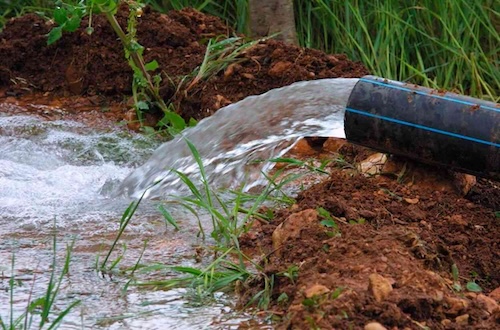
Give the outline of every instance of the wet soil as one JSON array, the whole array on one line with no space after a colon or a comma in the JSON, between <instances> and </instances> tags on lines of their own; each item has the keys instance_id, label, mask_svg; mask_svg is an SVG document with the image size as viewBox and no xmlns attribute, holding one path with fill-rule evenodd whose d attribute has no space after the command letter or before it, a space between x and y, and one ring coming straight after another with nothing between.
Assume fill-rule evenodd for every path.
<instances>
[{"instance_id":1,"label":"wet soil","mask_svg":"<svg viewBox=\"0 0 500 330\"><path fill-rule=\"evenodd\" d=\"M277 329L384 329L369 322L377 322L389 329L490 329L500 328L500 214L500 184L482 179L465 195L454 187L453 175L416 164L410 164L416 171L366 177L356 169L357 164L374 152L370 150L330 140L312 138L295 151L298 156L335 159L341 154L343 161L329 168L330 176L299 194L293 206L274 210L274 220L268 224L256 223L251 232L242 238L242 246L257 259L261 259L267 276L274 279L270 308ZM131 122L135 119L130 102L132 77L120 44L103 17L94 16L94 33L89 36L82 29L66 35L54 45L46 46L46 35L53 25L32 13L10 21L0 35L0 100L6 112L24 111L15 104L33 104L27 111L49 119L72 118L100 125L101 121ZM157 60L162 78L160 93L185 118L201 119L212 114L220 108L245 97L302 80L337 77L360 77L368 72L363 66L340 55L328 55L318 51L296 47L272 40L262 41L239 55L237 63L188 88L192 72L202 63L208 38L232 35L232 31L218 19L189 9L163 15L146 9L138 22L138 40L145 48L146 61ZM243 291L242 304L263 287L257 281ZM470 292L466 287L467 282L476 282L483 292ZM153 112L148 116L148 124L154 126L160 115ZM119 20L124 27L128 12L120 11Z\"/></svg>"}]
</instances>

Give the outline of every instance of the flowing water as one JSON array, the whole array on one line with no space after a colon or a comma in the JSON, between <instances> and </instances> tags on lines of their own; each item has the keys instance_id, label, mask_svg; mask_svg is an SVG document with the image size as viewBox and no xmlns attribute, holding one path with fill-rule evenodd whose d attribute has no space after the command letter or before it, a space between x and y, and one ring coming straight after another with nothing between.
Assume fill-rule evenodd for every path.
<instances>
[{"instance_id":1,"label":"flowing water","mask_svg":"<svg viewBox=\"0 0 500 330\"><path fill-rule=\"evenodd\" d=\"M190 176L192 181L199 181L199 169L185 141L186 138L193 143L200 153L209 183L215 186L233 188L246 182L246 190L263 183L261 171L268 172L274 163L256 163L256 161L269 159L284 153L292 147L299 137L309 136L345 138L344 127L344 118L345 108L352 90L359 79L336 78L301 82L285 87L273 90L259 96L252 96L219 110L212 116L203 120L195 127L186 130L175 139L162 145L147 162L125 179L120 188L120 193L138 198L143 195L150 198L168 198L168 195L178 194L184 188L177 174L170 172L174 169Z\"/></svg>"},{"instance_id":2,"label":"flowing water","mask_svg":"<svg viewBox=\"0 0 500 330\"><path fill-rule=\"evenodd\" d=\"M300 136L330 136L343 137L343 117L348 97L358 79L327 79L299 83L244 100L220 110L213 116L205 119L176 138L158 147L160 142L120 130L96 130L72 121L46 121L30 116L1 115L10 111L0 103L0 314L5 321L11 306L16 317L25 311L27 301L44 295L50 275L54 252L60 269L63 262L66 245L75 242L69 274L64 280L55 310L61 310L77 299L83 302L65 318L64 329L98 328L135 329L205 329L230 328L242 315L234 315L230 309L231 299L221 294L215 302L201 307L192 306L185 298L186 290L157 291L133 288L123 292L124 279L104 277L95 271L96 257L107 252L117 232L120 217L130 202L129 196L161 197L185 193L177 177L169 169L175 169L190 176L195 181L199 179L199 169L184 139L189 139L199 151L210 183L216 186L234 187L246 182L246 189L263 183L261 171L269 171L273 165L254 161L278 156L290 149ZM123 238L127 248L121 267L133 266L147 241L147 247L141 262L160 262L167 265L195 265L194 248L203 242L196 240L197 226L194 220L180 210L172 210L182 230L174 231L168 227L156 209L155 200L143 202ZM10 302L9 281L12 271L16 280L14 300ZM156 274L162 280L173 274ZM52 238L57 237L57 247L53 247Z\"/></svg>"}]
</instances>

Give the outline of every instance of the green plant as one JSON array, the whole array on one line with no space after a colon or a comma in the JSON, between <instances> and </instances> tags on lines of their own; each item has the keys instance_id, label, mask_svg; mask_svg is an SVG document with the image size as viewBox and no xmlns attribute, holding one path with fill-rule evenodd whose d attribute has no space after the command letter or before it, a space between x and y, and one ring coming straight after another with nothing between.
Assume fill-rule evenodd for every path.
<instances>
[{"instance_id":1,"label":"green plant","mask_svg":"<svg viewBox=\"0 0 500 330\"><path fill-rule=\"evenodd\" d=\"M456 264L451 265L451 270L453 281L452 287L456 292L460 292L464 289L460 283L460 279L459 272L458 268ZM482 289L476 282L472 281L468 281L466 284L466 289L471 292L480 292L483 290Z\"/></svg>"},{"instance_id":2,"label":"green plant","mask_svg":"<svg viewBox=\"0 0 500 330\"><path fill-rule=\"evenodd\" d=\"M320 206L317 210L317 211L319 215L323 220L321 220L320 224L327 228L326 234L330 237L340 237L341 235L340 229L339 229L338 225L330 213L325 209L321 207Z\"/></svg>"},{"instance_id":3,"label":"green plant","mask_svg":"<svg viewBox=\"0 0 500 330\"><path fill-rule=\"evenodd\" d=\"M288 267L288 269L282 272L277 273L278 276L282 276L287 278L292 282L290 283L295 284L299 274L299 266L295 265L292 265Z\"/></svg>"},{"instance_id":4,"label":"green plant","mask_svg":"<svg viewBox=\"0 0 500 330\"><path fill-rule=\"evenodd\" d=\"M245 58L239 58L242 52L253 46L261 40L248 40L244 41L244 39L240 37L233 37L227 38L223 35L218 37L209 39L208 42L203 60L200 66L195 69L193 73L194 76L185 90L185 94L194 86L202 80L205 80L209 77L216 74L225 69L231 64L237 63L243 61Z\"/></svg>"},{"instance_id":5,"label":"green plant","mask_svg":"<svg viewBox=\"0 0 500 330\"><path fill-rule=\"evenodd\" d=\"M67 245L64 265L58 277L56 275L57 270L56 253L56 237L54 234L53 241L53 259L51 269L50 278L46 290L45 295L34 299L31 298L32 292L31 292L27 302L26 311L17 317L14 314L14 303L16 280L15 272L14 268L15 264L15 253L12 254L11 263L11 275L9 279L9 284L10 306L8 320L8 324L0 315L0 329L5 330L30 329L33 324L35 315L39 320L38 325L38 329L55 329L61 324L64 318L70 311L81 303L81 300L76 300L56 314L54 310L56 309L54 305L59 293L62 282L65 277L69 272L69 268L74 242ZM36 280L36 275L33 276L33 287ZM49 317L52 316L55 318L51 321Z\"/></svg>"},{"instance_id":6,"label":"green plant","mask_svg":"<svg viewBox=\"0 0 500 330\"><path fill-rule=\"evenodd\" d=\"M323 0L314 1L296 0L297 20L297 28L301 44L308 47L319 48L332 53L344 53L353 59L362 61L371 73L391 79L411 82L435 88L443 88L497 101L500 88L500 74L497 68L500 61L500 34L495 22L498 21L499 13L492 0L470 2L466 0L447 0L438 2L430 0L393 1Z\"/></svg>"},{"instance_id":7,"label":"green plant","mask_svg":"<svg viewBox=\"0 0 500 330\"><path fill-rule=\"evenodd\" d=\"M165 125L171 134L175 134L184 129L187 125L183 118L170 109L159 94L159 85L162 79L159 74L152 76L150 73L159 68L157 61L146 63L143 56L144 48L138 41L136 37L137 27L137 20L141 15L144 4L139 1L126 1L129 7L129 15L127 23L127 34L123 29L117 19L116 15L121 2L120 0L81 0L77 4L65 2L58 0L54 12L54 20L57 25L49 32L47 41L49 45L60 39L64 31L73 32L80 28L82 17L89 16L88 25L85 31L89 34L93 33L92 20L92 15L101 14L105 16L108 22L122 43L127 61L133 72L133 80L132 87L134 102L139 119L142 124L142 113L149 110L151 106L160 108L164 115L161 123Z\"/></svg>"}]
</instances>

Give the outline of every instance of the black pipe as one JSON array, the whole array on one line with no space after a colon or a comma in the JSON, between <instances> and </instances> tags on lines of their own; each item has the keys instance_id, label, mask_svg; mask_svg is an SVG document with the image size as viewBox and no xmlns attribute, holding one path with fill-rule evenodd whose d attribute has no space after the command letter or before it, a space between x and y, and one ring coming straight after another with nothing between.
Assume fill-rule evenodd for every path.
<instances>
[{"instance_id":1,"label":"black pipe","mask_svg":"<svg viewBox=\"0 0 500 330\"><path fill-rule=\"evenodd\" d=\"M348 100L345 117L345 133L348 141L385 152L403 156L422 162L433 164L491 179L500 180L500 104L477 99L448 92L444 92L373 76L364 76L355 86Z\"/></svg>"}]
</instances>

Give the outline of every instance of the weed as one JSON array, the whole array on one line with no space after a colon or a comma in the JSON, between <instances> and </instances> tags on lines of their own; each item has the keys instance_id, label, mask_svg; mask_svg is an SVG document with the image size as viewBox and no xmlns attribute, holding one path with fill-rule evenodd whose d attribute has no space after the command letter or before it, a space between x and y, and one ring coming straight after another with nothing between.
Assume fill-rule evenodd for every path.
<instances>
[{"instance_id":1,"label":"weed","mask_svg":"<svg viewBox=\"0 0 500 330\"><path fill-rule=\"evenodd\" d=\"M69 272L69 268L74 242L67 246L65 260L63 267L59 276L56 276L57 269L56 256L56 237L54 234L53 241L53 258L50 277L46 290L45 295L32 300L32 294L36 279L36 275L34 275L32 287L27 303L26 311L17 317L14 314L14 302L16 281L14 268L15 264L15 254L13 253L11 260L11 275L9 281L10 308L9 311L8 321L4 320L0 315L0 329L5 330L26 329L30 329L33 324L35 315L39 319L38 326L39 329L55 329L61 324L65 316L74 308L80 304L80 300L73 301L70 305L58 313L54 314L55 306L55 302L58 296L63 279ZM55 316L51 322L49 316Z\"/></svg>"},{"instance_id":2,"label":"weed","mask_svg":"<svg viewBox=\"0 0 500 330\"><path fill-rule=\"evenodd\" d=\"M68 3L58 0L54 12L54 20L57 25L48 34L47 44L53 44L62 37L63 31L74 32L79 28L83 17L89 16L89 24L85 31L89 34L93 34L92 15L97 14L103 14L123 45L126 59L133 71L132 88L135 107L140 121L142 123L142 113L149 110L151 106L160 108L164 114L162 123L172 135L177 133L184 129L187 125L184 119L170 109L159 94L159 87L162 77L158 74L151 77L151 73L160 67L156 61L145 63L143 55L144 48L136 39L137 25L137 18L141 16L144 4L139 1L127 1L129 8L129 14L126 34L115 17L120 4L120 0L83 0L77 3Z\"/></svg>"},{"instance_id":3,"label":"weed","mask_svg":"<svg viewBox=\"0 0 500 330\"><path fill-rule=\"evenodd\" d=\"M452 288L457 292L459 292L463 291L463 287L460 283L460 279L459 272L458 268L456 264L451 265L451 272L453 280ZM480 292L483 290L482 289L478 284L473 281L468 281L465 288L469 291L472 292Z\"/></svg>"},{"instance_id":4,"label":"weed","mask_svg":"<svg viewBox=\"0 0 500 330\"><path fill-rule=\"evenodd\" d=\"M323 220L321 220L320 224L329 229L325 233L330 237L340 237L341 235L340 229L339 229L338 225L330 213L325 209L321 207L320 206L317 210L317 211L319 215Z\"/></svg>"},{"instance_id":5,"label":"weed","mask_svg":"<svg viewBox=\"0 0 500 330\"><path fill-rule=\"evenodd\" d=\"M299 266L295 265L290 265L287 270L284 271L277 274L278 276L282 276L288 278L291 282L291 283L295 285L298 278L299 272Z\"/></svg>"},{"instance_id":6,"label":"weed","mask_svg":"<svg viewBox=\"0 0 500 330\"><path fill-rule=\"evenodd\" d=\"M224 35L219 37L209 39L203 61L200 66L197 67L193 73L194 77L186 88L185 93L189 92L188 91L202 80L205 80L209 77L215 75L226 68L231 64L243 61L245 59L239 57L243 52L258 43L261 40L247 40L243 43L243 38L239 37L234 37L226 38Z\"/></svg>"}]
</instances>

